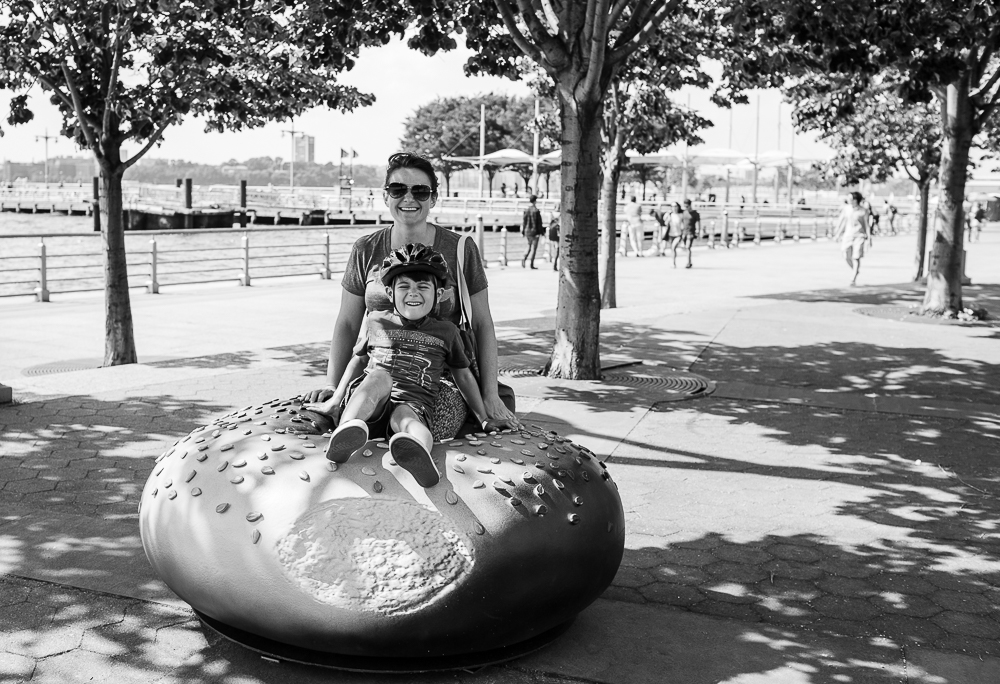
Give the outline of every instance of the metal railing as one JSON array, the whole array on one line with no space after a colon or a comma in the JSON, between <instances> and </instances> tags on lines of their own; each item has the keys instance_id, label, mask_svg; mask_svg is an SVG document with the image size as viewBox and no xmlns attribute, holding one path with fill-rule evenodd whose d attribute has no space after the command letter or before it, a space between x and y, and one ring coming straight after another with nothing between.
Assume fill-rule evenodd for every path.
<instances>
[{"instance_id":1,"label":"metal railing","mask_svg":"<svg viewBox=\"0 0 1000 684\"><path fill-rule=\"evenodd\" d=\"M249 286L258 279L316 275L326 280L343 271L354 240L366 231L348 228L282 226L168 231L146 231L126 233L127 273L131 288L142 288L155 295L164 286L228 282ZM50 295L103 290L104 284L103 254L100 250L100 235L92 232L0 235L0 297L33 296L40 302L50 301ZM783 217L753 216L731 217L724 211L719 218L704 220L697 244L713 249L787 242L812 241L832 237L836 216ZM488 225L480 215L472 225L451 226L452 230L473 232L486 263L506 266L513 250L515 263L522 247L520 240L512 244L509 230L497 220ZM38 240L33 249L14 255L4 246L12 240ZM896 221L896 232L910 232L916 228L916 216L899 214ZM653 221L644 220L646 240L655 236ZM551 260L549 241L543 239L542 258ZM67 245L67 238L81 240Z\"/></svg>"}]
</instances>

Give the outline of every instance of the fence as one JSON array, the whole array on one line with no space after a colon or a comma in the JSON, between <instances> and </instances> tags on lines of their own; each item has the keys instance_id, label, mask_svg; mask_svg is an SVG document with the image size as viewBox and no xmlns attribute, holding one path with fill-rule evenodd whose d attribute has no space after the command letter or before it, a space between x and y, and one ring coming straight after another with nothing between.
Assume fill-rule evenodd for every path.
<instances>
[{"instance_id":1,"label":"fence","mask_svg":"<svg viewBox=\"0 0 1000 684\"><path fill-rule=\"evenodd\" d=\"M126 232L127 273L131 286L155 294L164 286L227 282L248 286L258 279L317 275L326 280L343 271L351 247L365 229L284 226L248 228ZM104 286L103 254L100 247L100 235L92 232L0 235L0 297L34 296L37 301L49 301L50 295L101 290ZM709 248L736 248L783 242L813 241L832 236L835 217L826 215L788 217L755 215L730 217L725 211L717 218L703 220L698 243ZM511 252L516 263L523 245L518 235L498 223L484 225L481 218L475 224L454 226L453 230L474 232L487 265L506 266ZM915 228L915 216L898 215L895 228L897 232L909 232ZM550 259L548 240L543 240L542 259ZM655 237L647 221L646 239ZM20 249L7 248L16 244Z\"/></svg>"}]
</instances>

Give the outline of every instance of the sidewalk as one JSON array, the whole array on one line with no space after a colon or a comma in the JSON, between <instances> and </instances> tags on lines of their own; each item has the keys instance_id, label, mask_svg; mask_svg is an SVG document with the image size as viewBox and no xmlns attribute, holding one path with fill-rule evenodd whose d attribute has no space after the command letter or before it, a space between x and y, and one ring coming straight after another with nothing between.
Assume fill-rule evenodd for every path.
<instances>
[{"instance_id":1,"label":"sidewalk","mask_svg":"<svg viewBox=\"0 0 1000 684\"><path fill-rule=\"evenodd\" d=\"M509 376L524 422L556 430L607 456L625 505L628 529L625 559L613 586L559 640L531 657L479 671L405 677L414 682L802 683L866 682L973 683L1000 681L1000 510L995 459L1000 428L1000 327L902 322L855 311L918 302L921 292L909 284L913 235L878 239L855 287L835 245L824 241L696 251L693 270L669 268L669 259L618 259L618 309L601 313L605 382L562 381L515 373ZM364 682L405 680L270 663L213 635L153 576L139 544L135 505L154 459L166 444L231 407L299 393L321 382L339 293L338 282L284 281L246 289L226 285L132 297L140 365L25 376L47 368L97 365L103 352L102 301L91 294L49 303L0 302L0 382L14 387L15 405L0 408L0 682ZM504 369L540 367L552 339L556 278L543 262L540 270L490 269L490 294ZM966 296L1000 315L1000 232L993 230L969 247ZM670 387L687 372L705 378L715 387L709 396L678 402Z\"/></svg>"}]
</instances>

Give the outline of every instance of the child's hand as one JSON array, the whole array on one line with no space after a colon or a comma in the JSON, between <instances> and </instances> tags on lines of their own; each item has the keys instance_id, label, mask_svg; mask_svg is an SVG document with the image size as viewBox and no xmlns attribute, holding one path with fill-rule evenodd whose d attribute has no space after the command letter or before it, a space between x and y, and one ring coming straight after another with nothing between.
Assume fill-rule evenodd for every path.
<instances>
[{"instance_id":1,"label":"child's hand","mask_svg":"<svg viewBox=\"0 0 1000 684\"><path fill-rule=\"evenodd\" d=\"M504 419L489 419L483 423L483 431L488 433L492 431L500 431L504 429L520 429L521 427L520 423L515 418L514 420Z\"/></svg>"},{"instance_id":2,"label":"child's hand","mask_svg":"<svg viewBox=\"0 0 1000 684\"><path fill-rule=\"evenodd\" d=\"M340 402L331 397L325 401L317 403L307 404L303 406L304 409L327 415L334 419L334 421L339 422L339 418L343 408L340 406Z\"/></svg>"}]
</instances>

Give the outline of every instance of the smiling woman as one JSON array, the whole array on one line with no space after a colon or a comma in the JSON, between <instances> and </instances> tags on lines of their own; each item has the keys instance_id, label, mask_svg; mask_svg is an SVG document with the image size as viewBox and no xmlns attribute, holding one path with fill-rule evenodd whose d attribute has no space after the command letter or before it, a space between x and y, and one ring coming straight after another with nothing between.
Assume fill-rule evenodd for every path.
<instances>
[{"instance_id":1,"label":"smiling woman","mask_svg":"<svg viewBox=\"0 0 1000 684\"><path fill-rule=\"evenodd\" d=\"M383 198L394 220L391 226L359 238L352 248L342 283L341 305L330 348L326 387L308 393L306 397L309 402L324 402L332 398L350 361L365 315L373 311L393 311L393 305L380 278L383 260L394 250L415 243L429 246L444 257L450 273L447 285L440 290L435 313L437 318L460 325L462 315L455 273L461 273L471 301L472 336L476 349L466 349L479 373L479 384L487 418L497 424L517 425L511 396L509 407L499 396L497 378L497 345L488 296L488 284L481 256L474 243L468 240L463 255L458 255L459 235L427 222L428 214L437 201L438 180L431 162L416 154L403 152L389 156ZM435 405L434 438L441 439L453 437L465 421L467 408L450 377L446 375Z\"/></svg>"}]
</instances>

